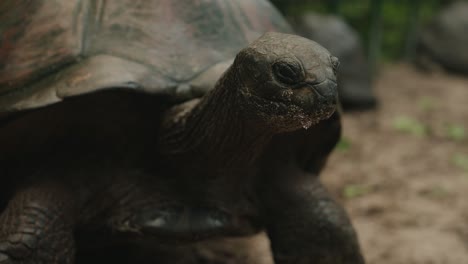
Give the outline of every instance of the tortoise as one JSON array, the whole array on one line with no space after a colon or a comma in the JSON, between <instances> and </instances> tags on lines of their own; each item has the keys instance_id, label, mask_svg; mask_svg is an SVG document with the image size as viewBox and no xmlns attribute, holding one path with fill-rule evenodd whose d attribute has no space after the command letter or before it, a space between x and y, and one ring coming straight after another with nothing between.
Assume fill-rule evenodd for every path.
<instances>
[{"instance_id":1,"label":"tortoise","mask_svg":"<svg viewBox=\"0 0 468 264\"><path fill-rule=\"evenodd\" d=\"M289 28L277 11L264 0L213 0L83 1L7 0L1 2L0 77L0 171L1 175L0 263L75 263L75 256L88 249L125 245L143 248L178 246L212 238L228 236L244 236L266 230L276 263L363 263L355 233L344 211L330 196L317 177L340 136L341 129L336 86L337 59L315 42L298 36L270 31L289 32Z\"/></svg>"},{"instance_id":2,"label":"tortoise","mask_svg":"<svg viewBox=\"0 0 468 264\"><path fill-rule=\"evenodd\" d=\"M466 15L468 11L468 4L464 1L455 1L444 8L425 26L421 30L418 37L416 49L416 64L426 70L439 70L443 69L452 72L465 75L468 74L468 56L465 51L468 41L467 33L468 19Z\"/></svg>"}]
</instances>

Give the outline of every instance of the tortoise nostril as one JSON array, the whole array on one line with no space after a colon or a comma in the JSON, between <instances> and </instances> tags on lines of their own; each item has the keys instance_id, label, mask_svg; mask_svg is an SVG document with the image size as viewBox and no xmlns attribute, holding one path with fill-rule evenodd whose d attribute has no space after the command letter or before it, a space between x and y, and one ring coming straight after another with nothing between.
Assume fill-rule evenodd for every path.
<instances>
[{"instance_id":1,"label":"tortoise nostril","mask_svg":"<svg viewBox=\"0 0 468 264\"><path fill-rule=\"evenodd\" d=\"M334 100L335 97L337 93L336 84L329 80L326 80L313 85L313 88L319 96L328 101L329 100Z\"/></svg>"},{"instance_id":2,"label":"tortoise nostril","mask_svg":"<svg viewBox=\"0 0 468 264\"><path fill-rule=\"evenodd\" d=\"M339 60L338 58L334 56L330 56L330 60L333 68L336 70L337 70L340 64Z\"/></svg>"},{"instance_id":3,"label":"tortoise nostril","mask_svg":"<svg viewBox=\"0 0 468 264\"><path fill-rule=\"evenodd\" d=\"M338 58L334 56L330 56L330 60L334 74L336 75L339 67L340 63Z\"/></svg>"},{"instance_id":4,"label":"tortoise nostril","mask_svg":"<svg viewBox=\"0 0 468 264\"><path fill-rule=\"evenodd\" d=\"M308 76L305 81L307 84L311 85L315 85L320 83L320 82L317 77L318 76L313 75L312 76Z\"/></svg>"}]
</instances>

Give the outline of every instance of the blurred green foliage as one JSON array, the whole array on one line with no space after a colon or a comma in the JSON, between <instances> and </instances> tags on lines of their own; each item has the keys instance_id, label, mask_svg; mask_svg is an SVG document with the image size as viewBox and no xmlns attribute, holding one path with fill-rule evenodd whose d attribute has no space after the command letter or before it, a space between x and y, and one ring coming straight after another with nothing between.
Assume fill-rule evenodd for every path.
<instances>
[{"instance_id":1,"label":"blurred green foliage","mask_svg":"<svg viewBox=\"0 0 468 264\"><path fill-rule=\"evenodd\" d=\"M345 186L342 192L343 197L347 199L351 199L363 196L372 192L372 188L370 186L366 186L358 184L353 184Z\"/></svg>"},{"instance_id":2,"label":"blurred green foliage","mask_svg":"<svg viewBox=\"0 0 468 264\"><path fill-rule=\"evenodd\" d=\"M435 110L437 102L437 99L436 99L432 97L425 96L425 97L420 98L418 102L418 106L421 110L425 112L429 112L433 110Z\"/></svg>"},{"instance_id":3,"label":"blurred green foliage","mask_svg":"<svg viewBox=\"0 0 468 264\"><path fill-rule=\"evenodd\" d=\"M464 125L456 124L449 124L446 131L447 133L447 137L452 140L457 141L461 141L465 139L465 130L463 126Z\"/></svg>"},{"instance_id":4,"label":"blurred green foliage","mask_svg":"<svg viewBox=\"0 0 468 264\"><path fill-rule=\"evenodd\" d=\"M382 11L381 19L382 23L380 27L382 39L380 41L380 56L379 60L392 60L401 58L409 53L406 49L412 48L408 43L409 39L413 40L419 26L424 25L432 17L444 6L455 0L351 0L273 0L272 2L287 16L298 16L309 11L321 13L334 13L341 16L353 27L357 30L361 37L364 45L368 50L371 37L369 32L371 28L372 14L371 2L379 4Z\"/></svg>"},{"instance_id":5,"label":"blurred green foliage","mask_svg":"<svg viewBox=\"0 0 468 264\"><path fill-rule=\"evenodd\" d=\"M352 145L350 139L346 138L347 137L342 136L339 142L337 143L336 148L337 150L342 151L344 152L349 150L350 149Z\"/></svg>"},{"instance_id":6,"label":"blurred green foliage","mask_svg":"<svg viewBox=\"0 0 468 264\"><path fill-rule=\"evenodd\" d=\"M428 135L429 130L427 126L423 123L413 118L406 116L400 116L396 118L395 119L393 123L393 128L398 131L405 133L411 134L415 136L422 137Z\"/></svg>"},{"instance_id":7,"label":"blurred green foliage","mask_svg":"<svg viewBox=\"0 0 468 264\"><path fill-rule=\"evenodd\" d=\"M468 172L468 155L463 154L459 153L457 153L453 155L452 159L452 163L459 168L467 172Z\"/></svg>"}]
</instances>

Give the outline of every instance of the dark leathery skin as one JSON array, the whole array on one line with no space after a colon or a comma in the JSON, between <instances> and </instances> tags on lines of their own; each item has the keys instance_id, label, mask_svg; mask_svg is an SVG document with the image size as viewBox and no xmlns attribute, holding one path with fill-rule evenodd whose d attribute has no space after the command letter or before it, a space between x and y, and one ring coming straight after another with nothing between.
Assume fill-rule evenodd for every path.
<instances>
[{"instance_id":1,"label":"dark leathery skin","mask_svg":"<svg viewBox=\"0 0 468 264\"><path fill-rule=\"evenodd\" d=\"M96 94L50 107L24 114L21 118L12 121L0 132L0 144L6 152L0 153L0 162L10 177L14 178L16 182L9 186L0 185L0 192L12 191L4 188L15 188L7 206L0 216L0 252L9 256L14 263L74 263L75 240L73 234L76 226L94 225L97 218L101 224L106 221L101 213L108 213L112 207L125 211L126 206L116 207L116 202L132 205L125 201L125 194L133 185L119 179L114 171L104 169L111 159L122 167L126 161L131 163L133 158L126 155L126 151L141 154L141 142L127 138L145 137L145 143L149 143L148 134L155 135L154 125L146 126L147 122L142 122L149 117L138 113L138 111L145 111L149 100L154 104L153 98L140 95L138 100L127 94ZM158 111L158 105L151 110ZM134 108L137 103L140 108ZM136 114L131 109L138 110ZM156 123L158 118L152 118ZM108 185L115 180L115 184ZM88 157L90 152L94 154Z\"/></svg>"},{"instance_id":2,"label":"dark leathery skin","mask_svg":"<svg viewBox=\"0 0 468 264\"><path fill-rule=\"evenodd\" d=\"M9 173L15 174L17 191L5 212L1 212L8 218L8 222L14 222L21 217L23 200L15 202L19 191L26 187L25 192L34 200L40 200L43 192L48 195L48 190L30 192L26 191L42 181L57 183L53 189L64 185L70 197L56 199L68 204L76 202L76 211L64 212L54 204L41 205L44 209L74 217L73 229L78 228L81 238L80 246L85 248L113 243L119 241L150 245L166 243L170 241L186 243L212 236L226 235L242 235L255 232L259 229L252 227L248 216L252 211L243 197L239 197L240 186L228 190L219 186L230 186L228 182L213 182L182 175L174 179L166 176L156 176L160 171L152 169L155 148L150 144L157 132L158 118L152 113L159 113L158 98L137 93L117 92L110 91L85 96L26 114L3 129L0 135L0 143L9 154L0 153L1 164L12 164ZM172 204L177 203L191 212L191 232L185 232L187 226L170 225L162 229L155 230L148 224L133 218L153 209L152 214L167 207L168 200ZM54 223L45 223L37 230L61 228ZM41 260L36 257L23 252L26 263ZM14 227L0 224L0 232L9 233ZM44 246L40 253L56 255ZM172 220L182 219L185 214L174 214ZM125 233L124 239L120 240L119 236L112 238L115 233ZM213 225L213 218L222 222L223 226ZM12 256L13 248L4 251ZM173 172L165 171L170 176ZM1 190L7 186L0 186ZM182 178L185 184L181 185Z\"/></svg>"},{"instance_id":3,"label":"dark leathery skin","mask_svg":"<svg viewBox=\"0 0 468 264\"><path fill-rule=\"evenodd\" d=\"M4 253L3 262L0 256L0 264L9 263L13 264L20 263L30 264L37 263L74 263L75 252L73 234L72 236L74 218L73 201L69 195L68 191L63 189L62 186L43 184L18 191L0 217L0 255Z\"/></svg>"},{"instance_id":4,"label":"dark leathery skin","mask_svg":"<svg viewBox=\"0 0 468 264\"><path fill-rule=\"evenodd\" d=\"M276 263L316 263L333 264L338 263L361 264L365 262L361 255L355 232L344 210L330 195L320 182L318 175L325 164L329 154L333 149L341 132L340 117L336 112L332 117L308 129L276 136L265 150L265 154L261 157L263 165L261 174L264 182L268 180L269 184L260 185L258 191L263 202L264 210L262 214L266 222L269 237L271 241ZM296 157L292 160L284 157ZM276 154L282 152L282 157Z\"/></svg>"}]
</instances>

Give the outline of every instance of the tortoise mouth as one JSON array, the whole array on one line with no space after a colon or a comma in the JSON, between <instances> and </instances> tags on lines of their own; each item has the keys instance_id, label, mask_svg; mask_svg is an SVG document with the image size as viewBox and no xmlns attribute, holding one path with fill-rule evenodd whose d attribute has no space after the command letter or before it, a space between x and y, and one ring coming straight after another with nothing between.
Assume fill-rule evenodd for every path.
<instances>
[{"instance_id":1,"label":"tortoise mouth","mask_svg":"<svg viewBox=\"0 0 468 264\"><path fill-rule=\"evenodd\" d=\"M303 121L306 118L319 121L328 118L335 110L337 106L337 85L335 81L330 79L319 82L302 82L286 89L282 89L272 96L262 96L255 93L248 94L252 97L252 105L257 105L259 111L271 116L287 116L292 122L296 116L299 121Z\"/></svg>"},{"instance_id":2,"label":"tortoise mouth","mask_svg":"<svg viewBox=\"0 0 468 264\"><path fill-rule=\"evenodd\" d=\"M305 111L306 114L316 112L321 110L319 109L327 108L331 106L336 107L337 86L336 81L330 79L326 79L317 83L316 81L310 82L303 82L289 89L289 96L277 98L283 103L288 104L292 103L292 104L301 108Z\"/></svg>"},{"instance_id":3,"label":"tortoise mouth","mask_svg":"<svg viewBox=\"0 0 468 264\"><path fill-rule=\"evenodd\" d=\"M283 130L295 130L301 128L301 127L306 129L322 120L329 118L337 109L337 105L336 100L318 100L319 96L314 89L308 88L304 88L308 96L300 96L301 99L293 98L286 99L282 98L278 99L267 99L257 95L251 94L252 104L256 109L253 109L259 111L259 115L268 122L271 122L273 126L281 128Z\"/></svg>"}]
</instances>

